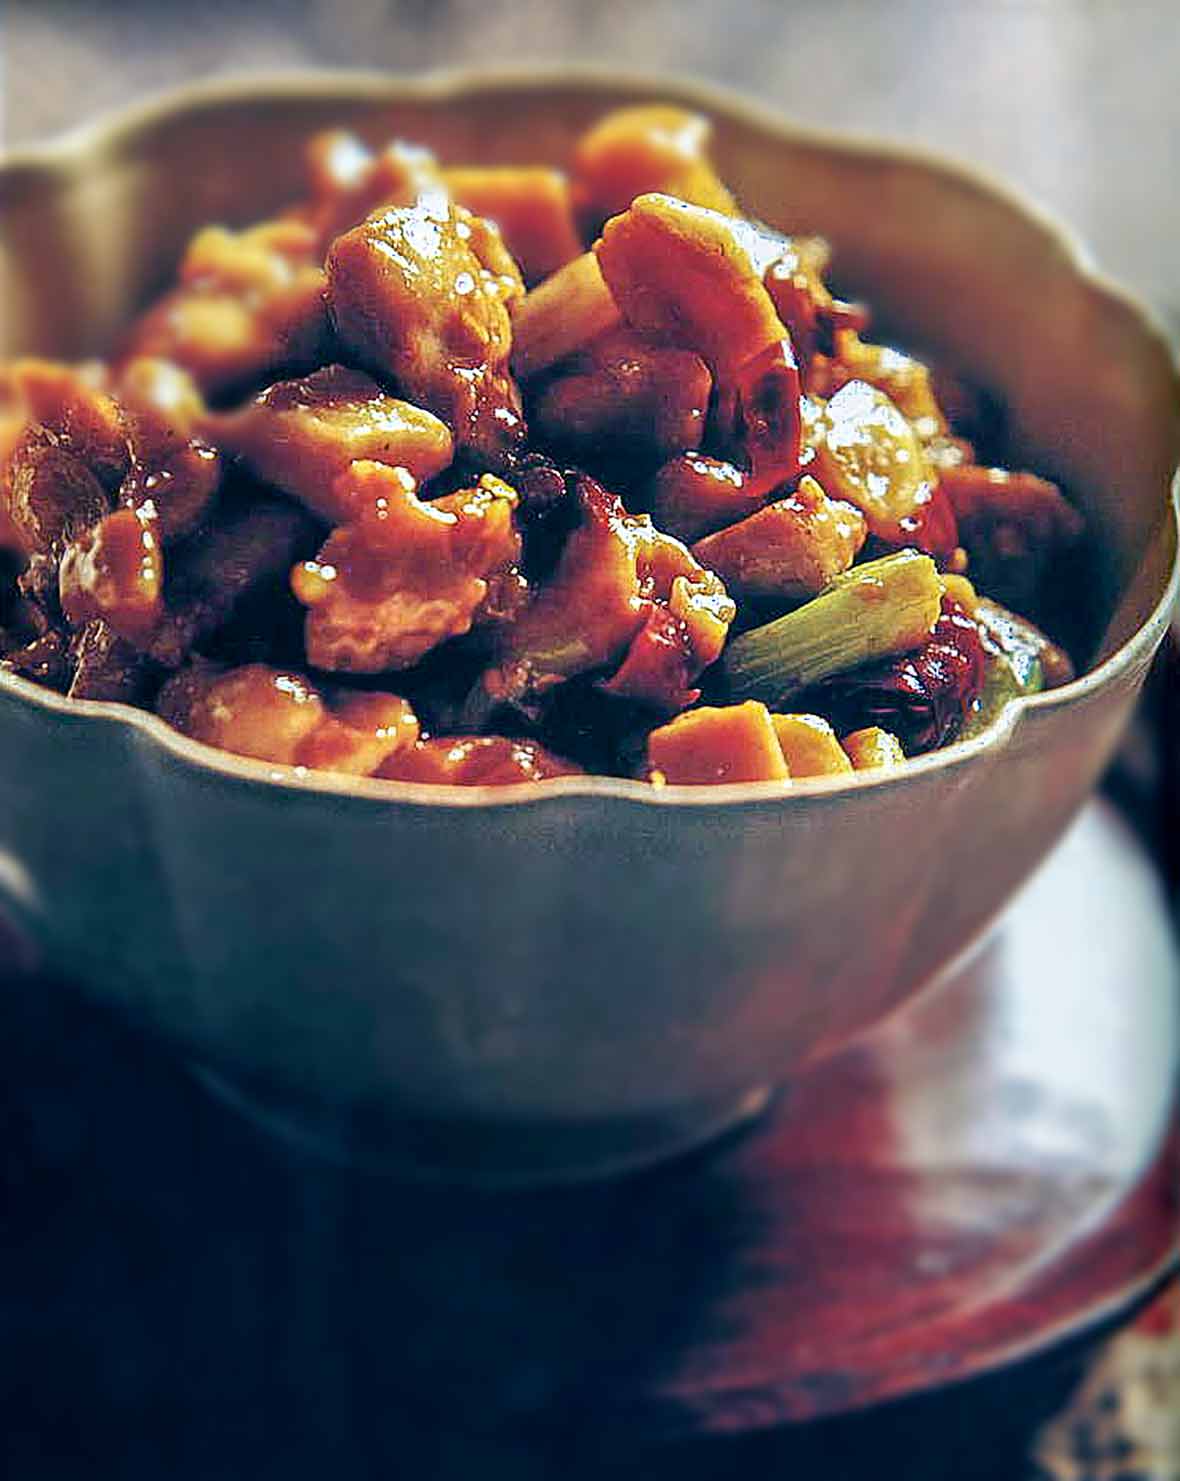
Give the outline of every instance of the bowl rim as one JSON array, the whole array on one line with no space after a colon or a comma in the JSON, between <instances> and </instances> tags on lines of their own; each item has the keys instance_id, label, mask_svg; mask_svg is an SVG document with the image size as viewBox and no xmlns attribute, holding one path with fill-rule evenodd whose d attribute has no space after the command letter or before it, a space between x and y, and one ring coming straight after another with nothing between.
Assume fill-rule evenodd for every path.
<instances>
[{"instance_id":1,"label":"bowl rim","mask_svg":"<svg viewBox=\"0 0 1180 1481\"><path fill-rule=\"evenodd\" d=\"M264 70L184 84L122 108L106 111L46 141L0 152L0 179L68 175L92 160L174 119L251 101L294 102L338 97L361 102L444 101L474 94L542 92L558 87L630 97L643 91L731 119L766 134L867 159L914 165L1004 206L1037 227L1088 291L1135 321L1142 334L1165 349L1176 399L1180 405L1180 365L1156 316L1143 302L1100 270L1075 231L1019 190L989 172L918 144L799 123L771 107L748 100L727 87L655 71L619 70L598 65L536 64L529 67L447 68L411 76L375 71L336 69ZM511 807L566 798L615 798L649 806L706 807L739 803L755 804L905 785L935 771L957 771L983 754L1003 751L1026 716L1054 711L1106 688L1148 658L1166 630L1180 587L1180 466L1160 512L1159 533L1171 537L1172 555L1164 591L1146 620L1100 663L1058 689L1011 699L979 735L908 760L904 766L835 776L697 786L654 786L643 780L597 775L577 775L502 786L459 786L389 780L283 766L237 755L186 737L155 714L122 702L71 699L0 667L0 693L56 716L115 724L195 770L245 785L372 802L455 808Z\"/></svg>"}]
</instances>

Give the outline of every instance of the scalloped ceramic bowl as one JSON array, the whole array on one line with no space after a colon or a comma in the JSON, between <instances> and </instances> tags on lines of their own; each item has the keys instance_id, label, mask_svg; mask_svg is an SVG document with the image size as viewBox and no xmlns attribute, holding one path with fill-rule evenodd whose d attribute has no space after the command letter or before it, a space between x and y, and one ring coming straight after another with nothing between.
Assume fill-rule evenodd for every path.
<instances>
[{"instance_id":1,"label":"scalloped ceramic bowl","mask_svg":"<svg viewBox=\"0 0 1180 1481\"><path fill-rule=\"evenodd\" d=\"M72 702L0 674L0 882L62 968L249 1102L350 1153L467 1176L544 1179L639 1164L696 1142L754 1108L805 1059L872 1023L930 979L976 937L1062 832L1109 758L1167 622L1177 541L1169 486L1180 448L1180 397L1167 347L1140 310L1097 277L1063 234L1026 205L960 167L870 142L817 135L695 86L564 73L409 81L338 74L195 89L9 160L0 172L0 353L94 354L165 279L190 231L211 220L250 221L299 193L301 141L329 124L424 141L455 161L563 160L575 134L613 104L656 97L686 101L713 115L721 170L756 214L787 228L820 230L832 240L842 281L922 346L1003 395L1016 431L1012 459L1063 478L1083 505L1102 559L1079 594L1106 635L1090 672L1061 690L1012 704L989 733L888 774L797 784L656 791L626 779L578 779L500 790L452 790L284 773L192 744L151 716L113 704Z\"/></svg>"}]
</instances>

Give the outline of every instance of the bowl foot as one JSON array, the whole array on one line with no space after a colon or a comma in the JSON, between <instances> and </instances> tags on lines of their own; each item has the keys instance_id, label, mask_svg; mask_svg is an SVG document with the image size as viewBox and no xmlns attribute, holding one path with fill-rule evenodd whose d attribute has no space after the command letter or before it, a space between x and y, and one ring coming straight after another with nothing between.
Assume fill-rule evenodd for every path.
<instances>
[{"instance_id":1,"label":"bowl foot","mask_svg":"<svg viewBox=\"0 0 1180 1481\"><path fill-rule=\"evenodd\" d=\"M699 1104L661 1115L588 1122L555 1124L385 1119L302 1104L247 1087L196 1061L189 1068L210 1093L257 1127L303 1153L353 1169L397 1178L495 1188L582 1182L634 1172L692 1151L761 1116L773 1098L773 1087L757 1086L731 1098Z\"/></svg>"}]
</instances>

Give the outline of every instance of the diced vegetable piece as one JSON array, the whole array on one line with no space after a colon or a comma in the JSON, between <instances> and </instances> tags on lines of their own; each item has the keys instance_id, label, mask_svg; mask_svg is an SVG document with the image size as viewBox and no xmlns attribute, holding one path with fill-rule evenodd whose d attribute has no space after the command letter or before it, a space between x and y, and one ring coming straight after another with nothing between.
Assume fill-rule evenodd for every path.
<instances>
[{"instance_id":1,"label":"diced vegetable piece","mask_svg":"<svg viewBox=\"0 0 1180 1481\"><path fill-rule=\"evenodd\" d=\"M826 394L833 395L844 385L854 380L868 383L884 393L914 426L919 437L924 441L946 433L947 423L933 391L929 369L926 365L890 347L864 342L855 331L844 329L836 333L835 354L827 368Z\"/></svg>"},{"instance_id":2,"label":"diced vegetable piece","mask_svg":"<svg viewBox=\"0 0 1180 1481\"><path fill-rule=\"evenodd\" d=\"M721 661L730 692L735 698L757 698L776 704L807 686L870 661L916 648L926 642L939 618L942 595L937 569L930 558L915 551L903 551L851 568L809 602L769 624L744 633L731 642Z\"/></svg>"},{"instance_id":3,"label":"diced vegetable piece","mask_svg":"<svg viewBox=\"0 0 1180 1481\"><path fill-rule=\"evenodd\" d=\"M582 246L575 227L568 178L559 170L540 167L446 168L442 173L443 182L457 203L497 224L527 283L541 280L581 254Z\"/></svg>"},{"instance_id":4,"label":"diced vegetable piece","mask_svg":"<svg viewBox=\"0 0 1180 1481\"><path fill-rule=\"evenodd\" d=\"M529 379L570 356L619 323L619 309L604 280L595 253L587 252L570 262L532 289L516 307L513 317L512 371L520 380Z\"/></svg>"},{"instance_id":5,"label":"diced vegetable piece","mask_svg":"<svg viewBox=\"0 0 1180 1481\"><path fill-rule=\"evenodd\" d=\"M908 756L934 748L955 735L972 708L983 684L986 654L980 626L953 602L944 596L941 613L932 633L917 649L837 674L807 693L808 706L828 716L841 734L874 723L899 736Z\"/></svg>"},{"instance_id":6,"label":"diced vegetable piece","mask_svg":"<svg viewBox=\"0 0 1180 1481\"><path fill-rule=\"evenodd\" d=\"M794 714L772 714L771 718L792 778L851 773L852 765L829 722L817 715L798 713Z\"/></svg>"},{"instance_id":7,"label":"diced vegetable piece","mask_svg":"<svg viewBox=\"0 0 1180 1481\"><path fill-rule=\"evenodd\" d=\"M829 499L814 479L805 476L794 493L695 543L692 551L703 564L717 572L731 593L739 597L774 597L805 598L817 595L829 582L849 568L866 539L866 523L860 512L849 504Z\"/></svg>"},{"instance_id":8,"label":"diced vegetable piece","mask_svg":"<svg viewBox=\"0 0 1180 1481\"><path fill-rule=\"evenodd\" d=\"M712 129L709 120L699 114L665 104L624 108L608 114L582 137L575 155L574 174L585 212L598 220L625 210L636 196L656 191L728 214L736 210L735 202L706 157Z\"/></svg>"},{"instance_id":9,"label":"diced vegetable piece","mask_svg":"<svg viewBox=\"0 0 1180 1481\"><path fill-rule=\"evenodd\" d=\"M704 707L686 712L649 734L648 759L653 772L672 785L696 785L789 779L789 773L770 713L764 704L752 701L726 707Z\"/></svg>"},{"instance_id":10,"label":"diced vegetable piece","mask_svg":"<svg viewBox=\"0 0 1180 1481\"><path fill-rule=\"evenodd\" d=\"M880 727L872 726L854 732L844 737L842 745L854 769L858 771L895 767L904 763L905 755L900 743L894 735Z\"/></svg>"},{"instance_id":11,"label":"diced vegetable piece","mask_svg":"<svg viewBox=\"0 0 1180 1481\"><path fill-rule=\"evenodd\" d=\"M972 738L987 729L1000 715L1012 699L1038 692L1044 688L1044 679L1039 659L1033 657L1031 663L1000 652L989 652L986 657L983 686L975 705L958 732L957 739L963 740Z\"/></svg>"},{"instance_id":12,"label":"diced vegetable piece","mask_svg":"<svg viewBox=\"0 0 1180 1481\"><path fill-rule=\"evenodd\" d=\"M945 596L959 605L971 616L975 616L979 598L973 583L965 576L943 572L941 576L941 582Z\"/></svg>"},{"instance_id":13,"label":"diced vegetable piece","mask_svg":"<svg viewBox=\"0 0 1180 1481\"><path fill-rule=\"evenodd\" d=\"M881 391L863 381L850 381L829 400L825 413L825 431L810 469L832 496L853 504L865 514L871 533L894 545L926 543L912 538L925 510L935 501L935 486L917 435L897 406ZM949 532L940 533L939 546L955 544L952 515Z\"/></svg>"}]
</instances>

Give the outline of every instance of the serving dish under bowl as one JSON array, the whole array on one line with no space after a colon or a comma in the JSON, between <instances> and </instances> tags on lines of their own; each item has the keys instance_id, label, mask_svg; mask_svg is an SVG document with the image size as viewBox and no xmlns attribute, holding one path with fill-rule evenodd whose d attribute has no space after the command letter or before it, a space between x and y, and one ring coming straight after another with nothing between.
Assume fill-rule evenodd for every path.
<instances>
[{"instance_id":1,"label":"serving dish under bowl","mask_svg":"<svg viewBox=\"0 0 1180 1481\"><path fill-rule=\"evenodd\" d=\"M1109 758L1166 624L1175 586L1176 520L1168 489L1180 452L1180 389L1167 345L1139 308L1098 278L1062 232L1012 196L956 166L878 144L817 135L695 85L562 73L407 80L338 74L194 88L0 165L0 353L97 354L165 278L191 231L210 221L252 221L299 194L302 141L322 127L347 125L376 140L399 133L453 160L562 162L576 133L613 105L660 97L699 107L716 121L719 168L752 212L787 230L819 230L831 240L841 286L868 299L882 324L1001 395L1010 415L1013 461L1061 479L1084 508L1097 558L1078 587L1102 635L1086 673L1064 688L1011 704L987 733L883 775L694 789L588 776L502 789L437 788L287 772L210 750L123 705L71 701L0 672L0 885L62 969L249 1099L393 1161L471 1175L548 1178L656 1159L751 1111L802 1062L878 1019L929 980L981 932L1066 826Z\"/></svg>"}]
</instances>

